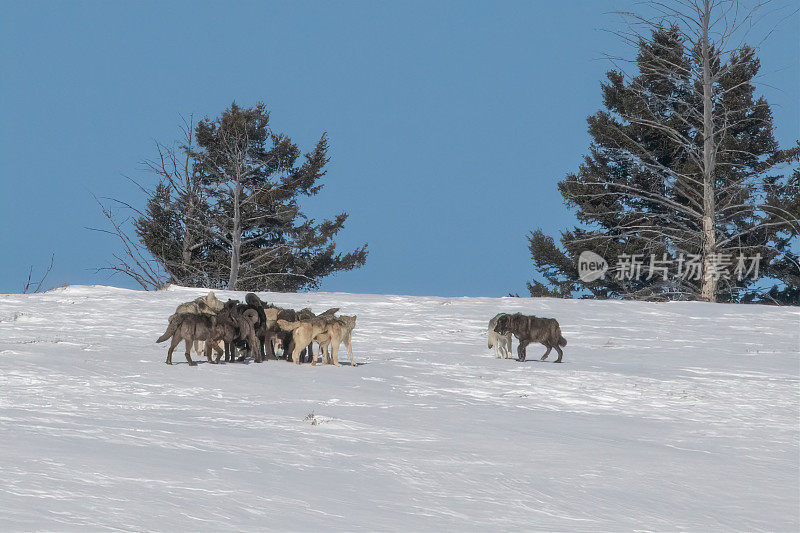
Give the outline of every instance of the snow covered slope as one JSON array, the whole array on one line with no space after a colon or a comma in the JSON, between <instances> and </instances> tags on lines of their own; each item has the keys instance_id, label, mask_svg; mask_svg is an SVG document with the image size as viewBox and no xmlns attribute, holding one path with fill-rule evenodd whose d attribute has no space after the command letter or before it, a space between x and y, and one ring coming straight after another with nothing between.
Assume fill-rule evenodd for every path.
<instances>
[{"instance_id":1,"label":"snow covered slope","mask_svg":"<svg viewBox=\"0 0 800 533\"><path fill-rule=\"evenodd\" d=\"M134 530L183 531L254 530L386 530L401 531L526 530L797 531L800 526L799 405L800 313L799 309L693 303L660 304L504 298L438 298L321 293L261 295L279 305L321 311L334 305L359 318L352 342L359 367L299 366L282 362L187 366L179 351L171 368L163 363L167 345L154 343L177 304L208 292L181 288L152 294L105 287L72 286L38 295L0 295L0 530ZM500 310L557 317L568 341L563 365L536 361L544 348L532 344L528 363L495 359L486 346L486 323Z\"/></svg>"}]
</instances>

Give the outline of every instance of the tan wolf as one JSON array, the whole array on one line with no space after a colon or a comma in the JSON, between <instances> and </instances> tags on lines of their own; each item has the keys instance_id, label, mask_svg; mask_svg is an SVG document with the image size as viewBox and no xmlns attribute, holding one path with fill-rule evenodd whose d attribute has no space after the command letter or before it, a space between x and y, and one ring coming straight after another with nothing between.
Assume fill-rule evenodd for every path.
<instances>
[{"instance_id":1,"label":"tan wolf","mask_svg":"<svg viewBox=\"0 0 800 533\"><path fill-rule=\"evenodd\" d=\"M351 316L341 315L330 322L327 330L314 338L314 341L318 342L322 356L322 362L326 364L333 364L337 366L342 366L338 361L338 350L341 342L347 347L350 357L351 366L357 366L354 359L351 343L351 335L356 323L356 315ZM317 356L311 356L315 360Z\"/></svg>"}]
</instances>

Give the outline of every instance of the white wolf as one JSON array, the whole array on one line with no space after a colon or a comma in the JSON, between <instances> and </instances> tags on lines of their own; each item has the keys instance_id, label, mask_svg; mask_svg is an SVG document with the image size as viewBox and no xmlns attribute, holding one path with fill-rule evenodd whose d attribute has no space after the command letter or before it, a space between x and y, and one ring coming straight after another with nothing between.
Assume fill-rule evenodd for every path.
<instances>
[{"instance_id":1,"label":"white wolf","mask_svg":"<svg viewBox=\"0 0 800 533\"><path fill-rule=\"evenodd\" d=\"M510 357L512 346L512 335L510 331L505 334L501 334L495 331L495 328L500 317L505 315L505 313L499 313L489 321L488 330L488 349L494 349L495 357L508 359Z\"/></svg>"}]
</instances>

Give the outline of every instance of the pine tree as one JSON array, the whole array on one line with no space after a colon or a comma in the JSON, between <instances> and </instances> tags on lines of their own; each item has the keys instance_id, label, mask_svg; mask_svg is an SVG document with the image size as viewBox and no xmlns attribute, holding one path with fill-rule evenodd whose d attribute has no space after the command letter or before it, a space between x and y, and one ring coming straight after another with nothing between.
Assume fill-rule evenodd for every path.
<instances>
[{"instance_id":1,"label":"pine tree","mask_svg":"<svg viewBox=\"0 0 800 533\"><path fill-rule=\"evenodd\" d=\"M770 287L763 299L764 301L788 305L800 305L800 260L797 249L792 250L792 244L796 244L800 235L797 225L782 225L782 217L800 220L800 168L796 168L791 176L786 179L779 177L768 178L769 184L767 202L772 207L771 212L777 214L772 217L772 221L781 229L772 236L771 244L775 255L765 268L766 275L777 282ZM800 160L800 143L795 151L795 164Z\"/></svg>"},{"instance_id":2,"label":"pine tree","mask_svg":"<svg viewBox=\"0 0 800 533\"><path fill-rule=\"evenodd\" d=\"M273 132L269 125L269 114L262 103L250 108L243 108L234 103L217 118L201 120L194 129L196 146L189 143L184 148L191 160L186 169L187 187L171 188L168 179L163 179L149 196L146 211L134 222L141 242L169 275L171 282L236 290L295 291L318 286L320 279L335 272L357 268L366 263L366 245L345 254L337 252L334 238L343 228L348 215L342 212L330 220L316 221L301 211L300 198L319 194L329 157L327 136L323 134L313 150L301 157L300 149L286 135Z\"/></svg>"},{"instance_id":3,"label":"pine tree","mask_svg":"<svg viewBox=\"0 0 800 533\"><path fill-rule=\"evenodd\" d=\"M534 265L547 281L529 283L530 294L556 296L589 295L600 298L625 297L644 299L702 299L710 301L736 301L748 298L748 287L756 286L755 280L711 275L715 263L734 271L736 258L761 256L765 266L776 260L776 234L797 226L797 221L764 200L772 180L780 183L784 178L768 178L768 173L792 155L792 151L780 151L774 139L771 110L764 98L755 98L752 80L760 67L753 48L745 47L726 52L709 40L708 28L714 7L704 2L698 4L701 20L696 38L679 25L653 25L651 35L638 38L637 75L629 79L622 71L611 70L602 86L604 109L587 119L593 141L577 173L569 175L557 185L568 206L575 209L580 225L561 234L562 249L540 231L531 232L529 243ZM643 262L641 275L630 277L609 272L604 278L584 284L578 279L577 258L586 249L611 260L639 255ZM691 257L702 263L699 279L679 275L675 268ZM649 275L650 262L658 266L671 265L670 275Z\"/></svg>"}]
</instances>

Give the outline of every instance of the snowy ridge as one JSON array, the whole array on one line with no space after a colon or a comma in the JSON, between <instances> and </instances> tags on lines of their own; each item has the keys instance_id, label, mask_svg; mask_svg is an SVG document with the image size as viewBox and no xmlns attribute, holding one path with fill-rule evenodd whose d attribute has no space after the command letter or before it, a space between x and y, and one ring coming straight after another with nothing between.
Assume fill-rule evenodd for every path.
<instances>
[{"instance_id":1,"label":"snowy ridge","mask_svg":"<svg viewBox=\"0 0 800 533\"><path fill-rule=\"evenodd\" d=\"M796 531L800 525L800 309L695 303L650 303L513 298L449 298L317 293L259 295L279 305L320 311L333 306L359 317L352 342L358 367L333 367L271 363L186 366L180 346L171 368L163 364L167 344L154 344L175 307L208 291L180 288L152 293L97 286L72 286L37 295L0 295L0 530L61 530L209 531L224 530L595 530ZM531 344L527 363L495 359L486 346L487 319L502 310L557 318L568 341L562 365L536 361L545 348ZM219 292L220 299L243 298L244 293Z\"/></svg>"}]
</instances>

